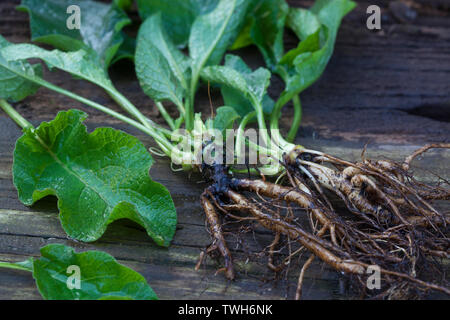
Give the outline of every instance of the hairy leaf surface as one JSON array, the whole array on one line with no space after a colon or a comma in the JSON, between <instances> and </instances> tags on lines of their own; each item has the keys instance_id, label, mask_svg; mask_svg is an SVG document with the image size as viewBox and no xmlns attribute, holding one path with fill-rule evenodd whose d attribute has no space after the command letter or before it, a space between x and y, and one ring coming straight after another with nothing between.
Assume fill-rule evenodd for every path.
<instances>
[{"instance_id":1,"label":"hairy leaf surface","mask_svg":"<svg viewBox=\"0 0 450 320\"><path fill-rule=\"evenodd\" d=\"M216 115L213 121L213 128L218 130L222 132L223 135L227 129L232 129L233 127L234 122L240 117L233 107L225 106L221 106L223 107L219 107L216 111Z\"/></svg>"},{"instance_id":2,"label":"hairy leaf surface","mask_svg":"<svg viewBox=\"0 0 450 320\"><path fill-rule=\"evenodd\" d=\"M169 100L178 105L182 105L183 98L188 87L188 78L189 58L179 51L167 36L162 28L161 14L157 13L146 20L139 30L137 50L136 51L136 72L143 90L148 95L156 101Z\"/></svg>"},{"instance_id":3,"label":"hairy leaf surface","mask_svg":"<svg viewBox=\"0 0 450 320\"><path fill-rule=\"evenodd\" d=\"M248 113L254 110L253 104L256 102L262 104L265 113L270 113L274 103L266 93L268 87L270 83L271 74L266 68L259 68L253 72L240 57L232 55L227 55L226 58L225 66L213 66L204 68L201 74L202 78L206 81L221 85L222 94L226 105L234 108L239 115L243 117Z\"/></svg>"},{"instance_id":4,"label":"hairy leaf surface","mask_svg":"<svg viewBox=\"0 0 450 320\"><path fill-rule=\"evenodd\" d=\"M148 174L149 169L153 161L143 144L137 139L123 132L109 128L99 128L89 135L82 123L88 115L76 109L65 112L60 112L52 122L44 122L36 129L27 129L22 137L17 141L14 153L13 181L18 191L19 199L27 206L49 195L55 195L58 199L58 204L62 226L70 237L83 241L94 241L101 237L110 223L119 219L131 219L144 227L148 234L159 245L168 246L174 234L176 223L176 214L173 202L167 189L160 184L151 180Z\"/></svg>"},{"instance_id":5,"label":"hairy leaf surface","mask_svg":"<svg viewBox=\"0 0 450 320\"><path fill-rule=\"evenodd\" d=\"M113 86L106 72L98 62L96 58L95 53L88 49L89 51L83 49L73 52L63 52L57 49L49 51L31 44L15 44L5 47L0 50L0 54L6 61L10 63L14 61L36 58L41 59L46 62L50 68L57 68L82 79L84 79L100 86L107 90L114 90ZM24 74L23 70L3 65L4 68L10 68L10 71L19 74Z\"/></svg>"},{"instance_id":6,"label":"hairy leaf surface","mask_svg":"<svg viewBox=\"0 0 450 320\"><path fill-rule=\"evenodd\" d=\"M200 16L193 23L189 40L189 50L192 61L192 68L194 76L200 73L201 69L206 65L215 65L219 64L228 47L232 44L238 35L241 27L243 26L245 16L249 2L245 0L221 0L215 9L208 14Z\"/></svg>"},{"instance_id":7,"label":"hairy leaf surface","mask_svg":"<svg viewBox=\"0 0 450 320\"><path fill-rule=\"evenodd\" d=\"M20 69L29 74L38 76L38 77L42 76L42 66L39 64L32 65L25 61L20 60L11 62L8 63L1 55L0 57L0 98L17 102L33 94L38 90L39 86L10 71L9 67L16 69ZM5 47L12 44L9 42L0 35L0 50Z\"/></svg>"}]
</instances>

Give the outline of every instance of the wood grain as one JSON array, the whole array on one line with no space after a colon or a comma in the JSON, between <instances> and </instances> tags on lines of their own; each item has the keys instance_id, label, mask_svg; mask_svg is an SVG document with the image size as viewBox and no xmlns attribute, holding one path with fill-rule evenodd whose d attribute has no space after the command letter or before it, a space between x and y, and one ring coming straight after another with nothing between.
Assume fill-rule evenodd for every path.
<instances>
[{"instance_id":1,"label":"wood grain","mask_svg":"<svg viewBox=\"0 0 450 320\"><path fill-rule=\"evenodd\" d=\"M365 143L369 141L368 155L377 158L385 157L400 160L424 143L450 141L450 9L447 0L413 1L419 17L411 24L401 24L390 14L387 1L358 1L359 7L346 18L339 34L334 55L323 77L302 96L304 111L303 126L297 138L298 143L352 160L357 160ZM166 250L156 247L138 225L127 221L119 221L112 224L100 240L91 244L77 243L67 238L59 223L55 198L46 198L29 209L19 202L11 177L12 155L15 141L21 134L15 123L0 113L0 261L19 261L31 256L38 256L40 247L49 243L67 243L80 250L99 249L114 255L119 261L142 273L162 299L276 299L293 298L299 268L293 268L286 279L270 280L274 276L266 267L251 260L245 264L249 252L257 252L271 243L271 236L259 230L243 239L248 246L245 250L233 237L229 238L234 255L238 261L238 278L230 284L222 275L214 275L218 265L210 259L200 271L193 271L200 251L210 243L198 198L205 185L197 182L198 177L170 171L167 159L158 158L150 173L153 178L167 186L172 193L179 215L178 229L172 246ZM15 105L18 111L35 124L52 119L58 111L77 107L91 114L86 123L90 131L99 126L112 126L135 135L148 146L152 145L151 140L128 126L69 99L42 88L37 94ZM161 118L149 99L142 93L135 78L132 63L122 62L111 68L111 76L119 89L148 116L162 123ZM343 281L338 274L316 262L306 275L304 295L310 299L343 298L339 289ZM0 33L12 42L28 42L30 38L27 15L14 9L19 1L0 1ZM40 299L31 276L19 271L1 270L0 275L0 299ZM109 97L93 85L71 78L67 73L45 71L45 78L56 84L120 111ZM420 178L426 181L436 179L430 172L438 172L449 180L450 153L442 151L432 151L416 163L416 170ZM383 10L383 30L376 32L367 30L365 10L369 4L379 4ZM261 66L262 60L256 49L252 47L238 51L252 67ZM206 90L201 90L198 99L199 110L208 116L209 104ZM274 76L269 93L275 97L282 91L281 82ZM286 36L286 47L293 48L297 41L289 32ZM309 6L313 1L289 1L294 6ZM220 106L219 92L212 91L213 105ZM284 127L288 127L291 110L287 106ZM136 24L127 30L131 34L136 33ZM137 12L131 12L132 19L137 20Z\"/></svg>"}]
</instances>

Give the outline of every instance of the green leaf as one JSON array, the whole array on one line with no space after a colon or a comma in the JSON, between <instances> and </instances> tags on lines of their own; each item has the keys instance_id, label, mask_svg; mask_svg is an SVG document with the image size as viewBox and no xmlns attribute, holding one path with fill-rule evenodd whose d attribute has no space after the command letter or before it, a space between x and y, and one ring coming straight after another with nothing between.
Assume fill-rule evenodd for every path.
<instances>
[{"instance_id":1,"label":"green leaf","mask_svg":"<svg viewBox=\"0 0 450 320\"><path fill-rule=\"evenodd\" d=\"M255 17L253 25L251 29L251 37L254 43L260 50L267 64L272 70L284 54L284 48L283 41L285 21L289 8L285 0L262 0L257 7L254 15Z\"/></svg>"},{"instance_id":2,"label":"green leaf","mask_svg":"<svg viewBox=\"0 0 450 320\"><path fill-rule=\"evenodd\" d=\"M133 63L135 59L136 43L136 39L133 38L123 33L122 32L123 40L123 41L118 50L116 54L111 62L111 65L119 61L119 60L126 59L131 60Z\"/></svg>"},{"instance_id":3,"label":"green leaf","mask_svg":"<svg viewBox=\"0 0 450 320\"><path fill-rule=\"evenodd\" d=\"M289 12L286 22L287 26L292 29L299 39L303 41L307 39L311 35L317 32L320 28L321 24L318 18L312 11L304 9L298 8L291 8Z\"/></svg>"},{"instance_id":4,"label":"green leaf","mask_svg":"<svg viewBox=\"0 0 450 320\"><path fill-rule=\"evenodd\" d=\"M310 56L314 52L320 50L320 35L323 28L319 28L316 32L310 35L304 40L299 43L298 47L291 50L286 53L280 61L277 67L281 66L286 67L289 71L294 65L295 59L297 63L301 63L301 59L305 59Z\"/></svg>"},{"instance_id":5,"label":"green leaf","mask_svg":"<svg viewBox=\"0 0 450 320\"><path fill-rule=\"evenodd\" d=\"M227 55L226 57L225 66L232 68L237 71L239 71L246 81L249 90L254 94L258 101L262 101L264 95L267 89L270 84L270 80L271 76L270 71L264 68L259 68L253 72L240 57L233 55Z\"/></svg>"},{"instance_id":6,"label":"green leaf","mask_svg":"<svg viewBox=\"0 0 450 320\"><path fill-rule=\"evenodd\" d=\"M234 128L233 127L234 121L240 118L239 114L237 113L233 107L225 106L222 107L219 107L216 111L216 115L213 122L213 128L218 130L222 132L222 133L228 129Z\"/></svg>"},{"instance_id":7,"label":"green leaf","mask_svg":"<svg viewBox=\"0 0 450 320\"><path fill-rule=\"evenodd\" d=\"M250 11L246 19L245 25L231 49L236 49L244 47L251 44L255 44L261 52L267 65L270 69L274 69L275 66L284 54L284 48L283 41L285 21L288 13L289 7L285 0L252 0Z\"/></svg>"},{"instance_id":8,"label":"green leaf","mask_svg":"<svg viewBox=\"0 0 450 320\"><path fill-rule=\"evenodd\" d=\"M310 12L316 12L316 18L322 25L319 31L314 31L317 23L310 16L305 19L311 24L304 24L300 27L292 23L293 17L302 17L305 13L300 9L296 9L292 8L290 15L292 19L289 20L291 28L297 30L296 33L303 37L308 36L305 40L306 44L300 44L296 51L291 52L281 61L289 63L288 67L290 71L287 81L287 85L283 96L291 97L302 92L317 80L322 74L332 55L338 30L342 19L348 13L355 7L355 3L348 0L331 0L327 1L321 1L312 8ZM312 52L319 42L323 43L320 49Z\"/></svg>"},{"instance_id":9,"label":"green leaf","mask_svg":"<svg viewBox=\"0 0 450 320\"><path fill-rule=\"evenodd\" d=\"M242 118L248 113L254 110L254 103L262 104L264 112L270 113L274 103L266 93L268 87L270 83L271 74L266 68L260 68L254 71L249 68L241 58L233 55L227 55L226 58L225 66L212 66L203 69L201 75L204 80L221 85L222 94L226 105L233 107Z\"/></svg>"},{"instance_id":10,"label":"green leaf","mask_svg":"<svg viewBox=\"0 0 450 320\"><path fill-rule=\"evenodd\" d=\"M195 79L205 65L215 65L219 64L227 48L231 46L238 35L240 30L243 25L245 16L249 2L245 0L221 0L217 7L213 11L208 14L200 16L193 23L189 40L189 45L190 55L192 59L192 68L193 78Z\"/></svg>"},{"instance_id":11,"label":"green leaf","mask_svg":"<svg viewBox=\"0 0 450 320\"><path fill-rule=\"evenodd\" d=\"M113 0L113 2L115 5L123 10L130 10L132 6L133 2L133 0Z\"/></svg>"},{"instance_id":12,"label":"green leaf","mask_svg":"<svg viewBox=\"0 0 450 320\"><path fill-rule=\"evenodd\" d=\"M121 31L123 27L131 23L125 12L121 9L119 5L124 5L116 1L112 4L106 4L89 0L22 0L19 10L28 12L30 16L30 25L33 41L52 45L59 49L66 51L75 51L81 49L90 49L96 52L100 60L101 64L104 68L108 67L123 41ZM71 5L76 5L80 7L81 19L80 29L69 29L67 26L67 20L72 14L67 12L67 8Z\"/></svg>"},{"instance_id":13,"label":"green leaf","mask_svg":"<svg viewBox=\"0 0 450 320\"><path fill-rule=\"evenodd\" d=\"M147 124L150 120L142 115L136 107L130 102L119 92L115 88L109 78L106 70L101 65L95 52L89 49L85 50L81 49L75 52L64 52L56 50L49 51L30 44L17 44L8 46L0 50L0 66L19 77L65 95L71 98L86 104L130 123L128 120L111 110L96 103L54 85L46 81L39 76L11 63L14 61L31 58L38 58L44 60L50 68L57 68L70 73L76 77L89 81L101 87L124 109L138 119L143 123Z\"/></svg>"},{"instance_id":14,"label":"green leaf","mask_svg":"<svg viewBox=\"0 0 450 320\"><path fill-rule=\"evenodd\" d=\"M320 22L331 30L333 35L336 36L340 25L343 18L356 7L356 2L349 0L318 0L315 4L311 9L318 17Z\"/></svg>"},{"instance_id":15,"label":"green leaf","mask_svg":"<svg viewBox=\"0 0 450 320\"><path fill-rule=\"evenodd\" d=\"M182 102L188 86L188 69L190 65L189 58L179 51L166 35L162 29L161 14L157 13L146 20L142 25L139 31L137 48L136 53L136 72L144 92L156 101L169 100L179 106L183 106Z\"/></svg>"},{"instance_id":16,"label":"green leaf","mask_svg":"<svg viewBox=\"0 0 450 320\"><path fill-rule=\"evenodd\" d=\"M204 81L208 81L212 83L227 86L236 90L246 96L250 94L247 85L245 78L237 71L229 67L225 66L211 66L203 69L201 75Z\"/></svg>"},{"instance_id":17,"label":"green leaf","mask_svg":"<svg viewBox=\"0 0 450 320\"><path fill-rule=\"evenodd\" d=\"M88 115L75 109L65 112L60 112L52 122L44 122L36 129L28 129L18 141L14 152L13 181L18 190L19 198L25 205L30 205L49 195L58 196L58 206L62 225L67 234L72 238L83 241L94 241L101 237L110 223L119 219L130 219L144 227L148 234L159 245L168 246L174 234L176 225L176 214L173 202L167 189L149 178L148 171L153 161L145 147L138 139L123 132L109 128L99 128L89 135L82 123Z\"/></svg>"},{"instance_id":18,"label":"green leaf","mask_svg":"<svg viewBox=\"0 0 450 320\"><path fill-rule=\"evenodd\" d=\"M100 86L107 90L114 90L111 82L106 72L98 62L94 52L81 49L75 52L63 52L55 49L51 51L43 49L31 44L14 44L6 47L0 50L0 55L8 62L33 58L39 58L46 62L50 68L57 68L67 72L79 78L84 79ZM17 68L14 68L4 65L2 66L19 74L23 74L23 71Z\"/></svg>"},{"instance_id":19,"label":"green leaf","mask_svg":"<svg viewBox=\"0 0 450 320\"><path fill-rule=\"evenodd\" d=\"M198 16L206 14L212 11L216 7L219 2L219 0L146 0L138 0L137 3L140 16L144 20L158 12L162 13L162 18L163 28L175 45L184 47L188 41L192 25L194 21Z\"/></svg>"},{"instance_id":20,"label":"green leaf","mask_svg":"<svg viewBox=\"0 0 450 320\"><path fill-rule=\"evenodd\" d=\"M253 44L253 40L251 38L250 34L252 26L253 26L254 18L250 16L247 16L245 24L235 41L229 49L232 50L237 50L248 46Z\"/></svg>"},{"instance_id":21,"label":"green leaf","mask_svg":"<svg viewBox=\"0 0 450 320\"><path fill-rule=\"evenodd\" d=\"M158 300L157 296L148 284L143 276L131 269L120 264L110 255L104 252L98 251L88 251L80 253L76 253L73 248L58 244L52 244L41 248L41 258L37 259L33 259L33 275L40 293L45 299L54 300L104 300L108 299L145 300ZM73 284L71 276L75 276L77 271L79 271L80 281L80 288L74 287L69 288L69 284Z\"/></svg>"},{"instance_id":22,"label":"green leaf","mask_svg":"<svg viewBox=\"0 0 450 320\"><path fill-rule=\"evenodd\" d=\"M20 69L27 73L41 77L42 75L42 67L40 64L30 65L28 62L20 60L8 63L4 58L0 56L0 98L17 102L33 94L39 89L39 85L29 81L17 75L9 70L9 67L16 69ZM12 44L9 42L0 35L0 50L5 47ZM3 67L2 65L8 65L8 68Z\"/></svg>"}]
</instances>

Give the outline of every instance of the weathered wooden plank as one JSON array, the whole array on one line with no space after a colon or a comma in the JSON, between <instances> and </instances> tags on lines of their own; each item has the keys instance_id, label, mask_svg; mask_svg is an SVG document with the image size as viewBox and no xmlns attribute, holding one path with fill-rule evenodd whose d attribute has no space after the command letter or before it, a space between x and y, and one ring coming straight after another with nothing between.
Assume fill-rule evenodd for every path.
<instances>
[{"instance_id":1,"label":"weathered wooden plank","mask_svg":"<svg viewBox=\"0 0 450 320\"><path fill-rule=\"evenodd\" d=\"M237 280L231 283L227 282L221 275L215 276L216 265L209 260L199 272L194 271L199 251L185 247L181 248L175 245L168 249L154 248L151 244L145 247L132 245L119 241L111 243L101 241L94 244L83 244L64 239L11 235L0 235L0 249L2 253L0 257L3 261L19 261L24 260L26 256L39 256L39 248L50 243L62 243L73 246L78 250L95 249L106 251L137 271L142 273L162 298L172 299L195 298L206 298L210 299L219 298L237 299L250 298L282 298L286 293L286 284L275 287L276 281L265 284L262 280L265 275L248 271L249 267L244 265L238 267ZM318 281L318 285L310 289L316 295L324 295L329 297L336 290L337 274L328 270L318 273L321 269L317 266L307 277L308 281ZM11 277L20 279L21 272L6 273L0 272L0 298L4 289L3 276L8 282ZM295 282L294 278L295 272L293 272L288 281ZM270 278L270 273L265 276ZM20 246L21 252L17 252Z\"/></svg>"},{"instance_id":2,"label":"weathered wooden plank","mask_svg":"<svg viewBox=\"0 0 450 320\"><path fill-rule=\"evenodd\" d=\"M228 299L232 300L247 299L280 299L294 294L295 288L291 286L287 291L283 283L266 283L248 277L231 283L224 281L221 276L215 276L208 270L202 270L195 272L188 268L173 266L152 265L136 262L118 259L120 263L128 266L141 273L157 293L161 299L174 299L173 293L177 291L177 299ZM7 270L3 270L0 274L0 297L7 297L11 299L41 299L30 274L26 272ZM305 283L305 291L309 299L328 298L334 298L339 297L339 293L335 290L340 280L326 281L319 279L306 278ZM0 260L13 262L27 259L29 255L19 255L11 257L11 255L0 255Z\"/></svg>"},{"instance_id":3,"label":"weathered wooden plank","mask_svg":"<svg viewBox=\"0 0 450 320\"><path fill-rule=\"evenodd\" d=\"M117 250L114 253L116 257L124 260L162 264L189 265L193 267L196 263L201 249L205 248L210 242L209 236L202 226L191 224L179 223L177 232L170 248L161 248L155 245L142 229L133 222L122 220L112 224L101 239L91 244L85 244L85 246L106 246L112 250ZM62 229L58 219L57 214L45 212L30 212L0 209L0 236L5 241L0 244L0 248L14 254L32 254L29 247L22 248L11 245L11 239L22 238L22 237L48 240L65 241L70 241L78 247L84 247L82 243L69 239ZM272 236L267 232L255 232L247 236L243 235L241 239L242 243L231 237L227 237L230 249L235 257L236 264L241 267L243 272L256 275L267 273L265 266L253 265L251 254L259 253L271 242ZM326 275L323 279L329 279ZM293 251L297 247L293 246ZM247 258L251 259L246 262Z\"/></svg>"},{"instance_id":4,"label":"weathered wooden plank","mask_svg":"<svg viewBox=\"0 0 450 320\"><path fill-rule=\"evenodd\" d=\"M155 271L149 274L147 279L154 280L161 285L159 293L168 298L191 298L200 293L190 282L184 282L184 278L177 283L178 291L171 287L164 287L164 280L176 278L178 273L182 273L186 277L198 278L212 276L218 266L210 261L203 273L199 274L194 271L200 249L208 245L210 241L204 226L204 219L197 199L203 187L187 180L184 173L174 174L170 171L167 160L158 159L155 166L151 171L153 178L166 184L172 192L179 213L179 225L172 247L167 250L155 247L143 230L133 223L122 221L112 224L101 240L92 245L74 244L82 248L95 248L107 251L117 258L134 263L146 265ZM6 255L38 255L38 248L48 243L60 242L71 243L62 230L58 219L55 198L50 198L40 202L32 208L26 208L18 201L11 174L13 142L21 132L14 128L6 132L8 140L0 142L0 162L2 166L0 181L0 208L5 208L0 210L0 252ZM265 298L263 294L255 296L254 288L260 288L252 280L258 282L262 275L271 276L266 267L254 264L242 265L246 258L241 249L232 251L238 263L239 278L236 283L240 290L247 292L240 298ZM307 283L315 284L306 297L327 297L338 289L337 275L328 269L322 269L318 266L311 268L307 278ZM358 160L363 146L359 143L345 142L337 143L304 139L302 143L350 160ZM419 146L386 144L369 146L367 153L368 157L385 157L400 160L415 150ZM425 167L429 170L448 174L449 153L442 150L433 150L425 158ZM220 280L223 286L227 282L220 277L214 279L213 285L204 292L206 298L238 298L232 288L224 293L217 293ZM269 244L272 238L266 234L256 233L257 243L250 242L250 249L256 252ZM161 269L168 265L176 269L172 273L161 275ZM420 172L424 180L433 180L428 172ZM152 145L148 137L139 136L144 143ZM279 289L277 298L286 296L285 290ZM230 238L230 247L235 248L236 242L234 238ZM34 297L31 289L25 291L26 296ZM295 267L290 275L296 275L299 267ZM292 298L292 290L289 286L287 295ZM89 127L98 127L98 123L89 123ZM10 272L4 277L12 277ZM5 123L11 120L2 119Z\"/></svg>"},{"instance_id":5,"label":"weathered wooden plank","mask_svg":"<svg viewBox=\"0 0 450 320\"><path fill-rule=\"evenodd\" d=\"M166 275L160 275L160 269L168 265L181 268L176 271L194 277L194 269L200 249L209 244L209 237L204 227L204 220L196 197L191 197L190 201L177 201L178 193L189 187L186 183L176 188L173 194L178 207L179 219L179 226L172 247L167 250L155 247L143 230L133 223L122 221L112 224L101 240L92 245L86 245L70 242L62 230L57 217L54 197L45 204L52 209L40 208L43 212L36 211L36 207L30 208L24 208L17 199L11 181L10 171L8 170L5 177L0 180L0 186L9 184L8 190L9 197L5 197L2 188L0 188L0 207L4 208L10 206L23 208L22 211L7 209L0 210L0 252L7 254L37 255L39 247L48 243L61 242L69 243L81 248L95 248L107 251L119 259L132 262L146 264L158 270L151 274L148 279L156 279L164 287L162 277L167 280ZM310 291L313 295L324 290L330 286L330 293L337 291L336 274L328 269L321 269L317 264L316 268L311 268L307 278L316 285ZM241 250L233 250L241 276L237 281L240 285L246 285L245 290L250 291L256 284L240 283L241 279L248 279L249 275L257 278L264 274L270 277L270 273L264 266L250 265L242 265L245 257ZM417 146L401 146L386 145L368 149L368 156L374 156L387 155L399 159L412 152ZM432 151L427 157L427 168L433 167L434 170L445 170L450 156L447 151ZM346 154L346 158L356 160L360 155L361 148L351 148L340 145L322 145L322 149L336 155ZM256 252L270 243L271 238L265 234L256 234L257 242L260 246L250 244L250 248ZM210 261L201 277L212 275L217 266ZM195 294L190 294L191 283L184 283L183 289L177 293L177 299L184 289L189 290L185 297L191 297ZM174 292L170 288L161 288L162 292L167 292L167 298L173 297ZM209 291L205 293L208 298L220 297ZM234 238L230 238L230 247L234 248L236 243ZM170 175L165 176L168 181L177 180ZM241 297L255 297L253 292ZM229 291L221 297L230 298ZM291 274L296 275L297 267ZM278 292L282 298L285 293ZM222 278L222 284L227 282ZM308 294L309 299L314 297ZM161 170L167 165L163 164Z\"/></svg>"},{"instance_id":6,"label":"weathered wooden plank","mask_svg":"<svg viewBox=\"0 0 450 320\"><path fill-rule=\"evenodd\" d=\"M296 142L351 160L358 160L364 143L370 140L368 157L386 157L400 160L424 143L434 141L448 141L450 134L449 114L450 88L450 10L446 0L425 0L415 1L419 15L413 25L401 25L388 13L388 0L378 1L358 1L359 7L345 19L337 41L336 51L324 76L302 96L304 111L303 125ZM20 261L31 255L38 256L41 245L55 242L71 244L78 249L98 249L106 251L143 274L162 298L255 299L293 297L298 268L291 267L289 286L284 282L262 282L260 278L273 276L265 266L253 263L245 264L245 255L240 249L232 251L239 261L238 279L229 285L222 275L214 276L217 265L209 259L202 271L195 272L194 268L200 249L210 244L198 198L205 185L196 183L198 176L188 177L184 172L172 173L166 159L158 159L150 173L154 179L166 185L173 195L179 213L179 228L172 247L165 249L155 247L142 229L130 222L120 221L111 225L104 237L92 244L76 243L67 239L58 221L55 198L44 199L30 209L19 202L11 180L12 153L15 141L20 135L20 131L12 121L0 113L0 260ZM14 106L35 124L54 118L56 112L74 107L87 111L91 115L87 123L90 131L99 126L112 126L136 135L148 146L152 145L151 140L130 127L69 99L42 88L37 94ZM112 67L111 75L118 88L149 117L163 122L151 102L140 89L131 64L124 62ZM28 19L26 14L13 10L20 0L0 2L0 33L13 42L29 41ZM334 298L339 287L337 274L317 263L307 274L305 293L307 298ZM31 277L20 272L1 270L0 275L0 298L39 298ZM73 79L65 73L45 71L45 78L56 84L120 111L106 94L91 84ZM433 151L416 164L449 178L449 153L444 151ZM379 4L383 10L383 31L373 32L365 28L366 9L369 4ZM260 55L253 47L239 51L254 68L263 64ZM206 90L200 90L197 101L199 111L209 115L209 104ZM265 232L255 232L259 241L250 245L251 250L259 250L272 240ZM282 91L282 84L275 76L269 92L275 97ZM213 106L221 106L220 92L212 90ZM293 47L298 41L289 32L286 36L287 48ZM426 181L434 180L430 172L418 171L420 177ZM300 6L309 6L313 1L296 1L290 3ZM291 113L288 107L283 127L288 127ZM132 18L137 19L137 13L132 11ZM136 29L128 28L132 35Z\"/></svg>"}]
</instances>

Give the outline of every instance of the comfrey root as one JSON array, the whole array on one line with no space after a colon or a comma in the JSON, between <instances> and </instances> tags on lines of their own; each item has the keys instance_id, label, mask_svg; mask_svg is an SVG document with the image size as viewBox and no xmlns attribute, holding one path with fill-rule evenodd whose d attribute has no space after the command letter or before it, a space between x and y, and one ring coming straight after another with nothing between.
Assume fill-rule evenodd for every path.
<instances>
[{"instance_id":1,"label":"comfrey root","mask_svg":"<svg viewBox=\"0 0 450 320\"><path fill-rule=\"evenodd\" d=\"M227 246L224 238L223 233L216 210L212 203L208 199L206 194L201 195L201 201L207 220L212 236L214 240L210 247L207 250L207 254L208 253L214 250L218 250L224 259L224 263L225 267L217 272L224 271L227 278L233 280L235 276L230 252Z\"/></svg>"},{"instance_id":2,"label":"comfrey root","mask_svg":"<svg viewBox=\"0 0 450 320\"><path fill-rule=\"evenodd\" d=\"M308 180L311 176L325 188L332 191L344 201L350 211L363 217L368 221L367 216L373 223L387 226L391 224L418 225L428 224L437 230L435 226L439 224L444 226L449 222L448 218L439 213L427 200L436 199L450 199L450 191L439 187L432 187L416 181L408 171L412 160L420 154L432 148L450 148L450 144L433 144L420 149L406 159L402 165L388 160L374 161L363 158L361 162L353 163L319 152L300 149L296 149L293 153L286 158L286 166L290 174L301 180ZM332 164L334 168L326 167L323 163Z\"/></svg>"},{"instance_id":3,"label":"comfrey root","mask_svg":"<svg viewBox=\"0 0 450 320\"><path fill-rule=\"evenodd\" d=\"M431 265L430 258L449 258L450 241L447 237L449 218L437 211L428 201L432 199L449 199L449 191L440 187L429 186L418 182L408 171L412 160L422 153L432 148L450 148L450 144L433 144L420 149L410 156L401 164L386 160L374 161L363 158L361 162L353 163L319 152L301 149L297 149L286 157L286 166L293 188L304 189L306 185L315 190L319 200L325 203L329 201L320 188L326 188L342 199L346 206L353 215L351 218L334 216L335 212L330 216L336 227L338 239L343 238L351 250L346 252L359 255L358 260L386 268L385 274L394 274L387 270L399 270L412 277L416 278L418 266ZM442 287L438 290L448 293L448 289ZM387 267L397 259L397 265ZM375 258L374 253L385 256ZM440 274L437 267L435 273Z\"/></svg>"},{"instance_id":4,"label":"comfrey root","mask_svg":"<svg viewBox=\"0 0 450 320\"><path fill-rule=\"evenodd\" d=\"M218 213L225 213L229 218L241 221L250 218L264 228L273 232L275 237L274 244L278 243L281 237L297 243L312 254L300 272L296 298L300 298L305 271L316 257L337 271L351 275L353 287L363 295L376 298L414 298L421 297L430 290L437 290L450 296L450 292L439 260L449 258L450 241L447 236L449 220L429 203L429 199L448 199L448 192L444 189L427 186L414 180L408 172L409 164L415 156L407 158L402 165L389 161L373 161L366 159L359 163L352 163L318 152L297 151L295 155L288 155L286 165L290 186L283 186L262 180L241 179L228 175L225 167L219 165L206 168L214 184L202 195L202 202L213 239L213 244L210 248L217 249L224 259L226 278L233 279L234 275L231 256L223 236ZM286 208L294 204L310 215L310 226L302 226L293 221L293 216L279 214L272 209L280 207ZM367 269L375 266L381 274L381 287L375 292L368 292L366 280ZM349 210L351 215L334 210L324 189L328 189L338 196ZM275 267L269 256L269 268L278 271L280 267Z\"/></svg>"}]
</instances>

